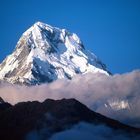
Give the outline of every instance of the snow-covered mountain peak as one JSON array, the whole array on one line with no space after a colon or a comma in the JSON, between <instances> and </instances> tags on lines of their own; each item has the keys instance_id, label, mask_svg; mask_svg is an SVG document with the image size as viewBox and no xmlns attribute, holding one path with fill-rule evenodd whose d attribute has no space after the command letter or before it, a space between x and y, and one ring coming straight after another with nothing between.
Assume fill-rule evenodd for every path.
<instances>
[{"instance_id":1,"label":"snow-covered mountain peak","mask_svg":"<svg viewBox=\"0 0 140 140\"><path fill-rule=\"evenodd\" d=\"M41 22L37 22L23 33L17 44L14 52L6 58L0 66L0 79L13 83L37 84L40 84L46 82L51 82L58 79L64 79L62 78L70 79L77 74L84 74L88 72L94 72L92 73L100 72L108 75L106 67L94 54L90 52L85 49L83 44L79 37L75 33L71 33L65 29L60 29Z\"/></svg>"},{"instance_id":2,"label":"snow-covered mountain peak","mask_svg":"<svg viewBox=\"0 0 140 140\"><path fill-rule=\"evenodd\" d=\"M45 49L49 51L54 51L68 49L70 50L71 49L74 51L75 48L74 48L71 46L74 45L74 47L77 47L77 49L83 48L83 46L82 42L78 36L74 33L71 33L69 32L65 29L60 29L56 27L53 27L47 24L41 22L37 22L32 26L28 29L28 30L24 32L18 43L19 44L24 41L27 40L27 42L25 43L29 44L25 47L28 47L32 49L36 48L40 48ZM72 41L70 42L72 45L60 45L60 44L65 43L69 39ZM19 47L19 45L16 46ZM50 44L51 42L51 46Z\"/></svg>"}]
</instances>

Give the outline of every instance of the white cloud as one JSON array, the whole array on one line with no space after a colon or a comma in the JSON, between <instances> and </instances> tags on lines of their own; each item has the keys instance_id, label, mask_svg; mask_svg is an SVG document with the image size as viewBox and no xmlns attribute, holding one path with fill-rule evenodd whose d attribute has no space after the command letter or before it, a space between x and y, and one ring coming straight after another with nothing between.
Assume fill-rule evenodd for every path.
<instances>
[{"instance_id":1,"label":"white cloud","mask_svg":"<svg viewBox=\"0 0 140 140\"><path fill-rule=\"evenodd\" d=\"M45 84L38 86L29 87L6 84L4 84L4 83L0 85L0 95L4 100L14 104L18 102L25 101L29 101L37 100L42 101L46 99L47 98L57 99L68 98L74 98L85 104L93 110L100 113L112 118L119 120L128 124L134 125L140 127L140 92L140 71L138 70L137 70L130 73L123 74L121 75L117 74L113 76L107 76L103 74L98 73L96 74L89 73L85 75L78 75L74 77L71 81L65 80L58 80L50 84ZM112 102L114 102L115 108L118 107L116 110L111 109L111 104L108 103ZM124 109L126 105L127 109ZM120 110L121 107L124 108Z\"/></svg>"}]
</instances>

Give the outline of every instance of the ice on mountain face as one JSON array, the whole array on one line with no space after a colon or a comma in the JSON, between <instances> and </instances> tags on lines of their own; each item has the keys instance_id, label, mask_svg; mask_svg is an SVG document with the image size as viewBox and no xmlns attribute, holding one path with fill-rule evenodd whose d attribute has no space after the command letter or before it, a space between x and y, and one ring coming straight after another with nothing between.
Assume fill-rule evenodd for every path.
<instances>
[{"instance_id":1,"label":"ice on mountain face","mask_svg":"<svg viewBox=\"0 0 140 140\"><path fill-rule=\"evenodd\" d=\"M129 104L127 100L121 100L117 99L115 100L109 100L107 103L106 105L105 103L105 107L108 107L114 110L115 111L126 109L130 109L130 108Z\"/></svg>"},{"instance_id":2,"label":"ice on mountain face","mask_svg":"<svg viewBox=\"0 0 140 140\"><path fill-rule=\"evenodd\" d=\"M77 74L84 74L90 72L94 73L99 72L104 74L109 75L105 65L92 53L86 50L79 37L74 33L69 32L65 29L61 29L39 22L37 22L25 32L23 34L19 40L17 44L14 52L6 58L0 66L0 79L5 80L11 83L16 83L35 84L39 84L47 82L51 82L58 79L64 79L62 78L70 79Z\"/></svg>"}]
</instances>

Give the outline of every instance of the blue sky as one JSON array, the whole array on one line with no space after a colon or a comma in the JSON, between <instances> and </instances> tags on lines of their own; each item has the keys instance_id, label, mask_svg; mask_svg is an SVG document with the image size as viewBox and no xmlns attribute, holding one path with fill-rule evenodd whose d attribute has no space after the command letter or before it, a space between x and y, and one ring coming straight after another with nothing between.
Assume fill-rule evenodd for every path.
<instances>
[{"instance_id":1,"label":"blue sky","mask_svg":"<svg viewBox=\"0 0 140 140\"><path fill-rule=\"evenodd\" d=\"M131 71L140 68L140 0L21 0L0 0L0 49L0 62L9 54L13 51L18 40L23 32L30 27L33 23L37 21L41 21L54 26L67 29L71 32L76 32L82 40L86 48L90 50L94 53L107 65L109 70L113 73L123 73Z\"/></svg>"}]
</instances>

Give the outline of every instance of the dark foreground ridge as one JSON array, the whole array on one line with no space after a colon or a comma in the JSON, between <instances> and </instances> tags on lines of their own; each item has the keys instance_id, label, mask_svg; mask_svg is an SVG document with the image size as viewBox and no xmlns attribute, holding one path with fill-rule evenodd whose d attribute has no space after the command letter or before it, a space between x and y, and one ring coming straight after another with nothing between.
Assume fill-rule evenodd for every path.
<instances>
[{"instance_id":1,"label":"dark foreground ridge","mask_svg":"<svg viewBox=\"0 0 140 140\"><path fill-rule=\"evenodd\" d=\"M38 131L38 132L45 128L47 128L47 133L44 134L44 140L48 139L51 135L57 132L59 132L72 127L73 125L78 123L82 121L83 122L85 122L96 125L105 125L109 127L114 129L114 131L120 130L125 133L128 134L140 135L140 129L138 128L131 127L127 125L125 125L115 120L106 117L100 114L94 112L89 109L84 105L78 101L74 99L66 99L58 100L46 99L43 103L37 102L39 101L27 102L22 102L17 104L13 106L8 103L4 102L0 104L0 140L22 140L26 138L27 134L34 130Z\"/></svg>"}]
</instances>

